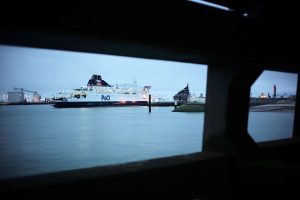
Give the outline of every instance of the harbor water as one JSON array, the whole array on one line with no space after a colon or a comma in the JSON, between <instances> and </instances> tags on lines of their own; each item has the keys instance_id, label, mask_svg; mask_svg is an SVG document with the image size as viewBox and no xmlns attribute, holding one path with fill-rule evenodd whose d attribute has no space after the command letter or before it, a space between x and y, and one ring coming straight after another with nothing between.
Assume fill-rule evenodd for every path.
<instances>
[{"instance_id":1,"label":"harbor water","mask_svg":"<svg viewBox=\"0 0 300 200\"><path fill-rule=\"evenodd\" d=\"M202 151L202 138L204 118L204 113L193 113L171 112L174 107L152 107L152 112L148 114L148 107L112 107L90 108L75 108L57 109L49 105L18 105L14 106L0 106L0 179L59 171L115 164L191 153ZM249 131L256 141L263 141L271 138L278 139L291 137L291 132L293 123L293 112L284 113L266 112L250 112ZM262 123L261 118L269 120ZM271 133L265 137L265 132Z\"/></svg>"}]
</instances>

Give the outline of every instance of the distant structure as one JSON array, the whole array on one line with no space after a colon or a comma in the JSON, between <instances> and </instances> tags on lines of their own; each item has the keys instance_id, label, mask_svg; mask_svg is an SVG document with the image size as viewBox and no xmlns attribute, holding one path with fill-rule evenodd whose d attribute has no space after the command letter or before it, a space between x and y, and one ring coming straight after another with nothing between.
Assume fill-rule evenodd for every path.
<instances>
[{"instance_id":1,"label":"distant structure","mask_svg":"<svg viewBox=\"0 0 300 200\"><path fill-rule=\"evenodd\" d=\"M190 99L189 85L187 83L187 85L184 89L180 91L173 97L174 101L181 102L188 102Z\"/></svg>"},{"instance_id":2,"label":"distant structure","mask_svg":"<svg viewBox=\"0 0 300 200\"><path fill-rule=\"evenodd\" d=\"M283 94L278 94L277 92L277 88L275 83L273 86L273 92L272 97L269 92L266 96L266 94L262 92L258 97L258 99L274 99L272 100L276 99L280 100L281 99L285 99L289 98L286 92Z\"/></svg>"},{"instance_id":3,"label":"distant structure","mask_svg":"<svg viewBox=\"0 0 300 200\"><path fill-rule=\"evenodd\" d=\"M25 102L25 99L24 92L20 91L21 92L15 91L11 91L13 92L7 92L7 103L20 103Z\"/></svg>"},{"instance_id":4,"label":"distant structure","mask_svg":"<svg viewBox=\"0 0 300 200\"><path fill-rule=\"evenodd\" d=\"M261 99L267 99L269 97L264 94L266 93L261 93L258 98Z\"/></svg>"},{"instance_id":5,"label":"distant structure","mask_svg":"<svg viewBox=\"0 0 300 200\"><path fill-rule=\"evenodd\" d=\"M273 88L273 98L276 98L277 94L276 89L276 85L274 83Z\"/></svg>"},{"instance_id":6,"label":"distant structure","mask_svg":"<svg viewBox=\"0 0 300 200\"><path fill-rule=\"evenodd\" d=\"M37 91L32 91L21 88L16 88L15 86L14 90L16 91L8 92L7 95L7 103L20 103L27 102L27 98L26 100L24 91L32 93L32 102L36 103L41 101L41 95L36 92Z\"/></svg>"}]
</instances>

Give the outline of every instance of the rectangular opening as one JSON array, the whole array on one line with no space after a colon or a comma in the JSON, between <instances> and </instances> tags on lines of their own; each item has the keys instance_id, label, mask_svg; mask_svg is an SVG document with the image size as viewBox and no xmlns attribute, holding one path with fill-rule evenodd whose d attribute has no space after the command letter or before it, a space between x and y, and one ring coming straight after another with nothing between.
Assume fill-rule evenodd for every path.
<instances>
[{"instance_id":1,"label":"rectangular opening","mask_svg":"<svg viewBox=\"0 0 300 200\"><path fill-rule=\"evenodd\" d=\"M0 179L75 169L123 163L200 152L202 148L202 140L207 71L207 66L198 64L98 54L63 51L0 45L0 93L2 97L0 109ZM149 112L149 93L151 97L151 112ZM70 106L53 107L59 103ZM183 109L174 112L175 107Z\"/></svg>"}]
</instances>

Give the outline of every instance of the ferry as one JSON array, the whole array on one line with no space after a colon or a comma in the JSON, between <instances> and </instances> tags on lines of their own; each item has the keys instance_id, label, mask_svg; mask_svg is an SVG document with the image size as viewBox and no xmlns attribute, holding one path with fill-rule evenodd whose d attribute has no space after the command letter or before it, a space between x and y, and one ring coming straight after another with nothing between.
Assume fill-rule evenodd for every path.
<instances>
[{"instance_id":1,"label":"ferry","mask_svg":"<svg viewBox=\"0 0 300 200\"><path fill-rule=\"evenodd\" d=\"M86 86L81 88L75 89L69 92L61 92L59 96L53 98L54 104L53 106L57 108L63 108L86 107L91 107L114 106L146 106L148 102L150 91L151 86L139 87L135 81L131 84L121 84L111 85L104 81L100 75L94 74L89 80Z\"/></svg>"}]
</instances>

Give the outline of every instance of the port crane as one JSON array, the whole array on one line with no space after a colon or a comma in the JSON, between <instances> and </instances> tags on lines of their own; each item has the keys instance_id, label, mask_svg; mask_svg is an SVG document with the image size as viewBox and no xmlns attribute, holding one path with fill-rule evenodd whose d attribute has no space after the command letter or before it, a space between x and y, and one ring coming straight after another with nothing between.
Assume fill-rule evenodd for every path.
<instances>
[{"instance_id":1,"label":"port crane","mask_svg":"<svg viewBox=\"0 0 300 200\"><path fill-rule=\"evenodd\" d=\"M38 94L37 91L32 91L21 88L16 88L15 86L14 90L20 90L21 92L26 91L24 92L29 92L34 94Z\"/></svg>"},{"instance_id":2,"label":"port crane","mask_svg":"<svg viewBox=\"0 0 300 200\"><path fill-rule=\"evenodd\" d=\"M36 102L40 101L41 97L37 92L37 91L26 90L26 89L14 87L14 90L20 90L23 94L24 90L25 92L29 92L33 94L33 98L32 98L34 102Z\"/></svg>"}]
</instances>

